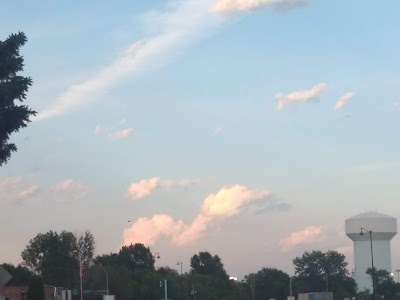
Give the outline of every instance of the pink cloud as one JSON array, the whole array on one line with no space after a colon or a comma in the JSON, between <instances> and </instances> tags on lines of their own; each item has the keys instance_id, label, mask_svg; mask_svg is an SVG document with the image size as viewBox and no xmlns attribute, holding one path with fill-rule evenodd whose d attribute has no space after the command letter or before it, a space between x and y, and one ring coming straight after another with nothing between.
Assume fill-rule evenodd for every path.
<instances>
[{"instance_id":1,"label":"pink cloud","mask_svg":"<svg viewBox=\"0 0 400 300\"><path fill-rule=\"evenodd\" d=\"M215 4L211 9L212 12L219 13L235 13L248 11L264 7L270 6L275 8L284 9L291 9L308 4L308 0L216 0Z\"/></svg>"},{"instance_id":2,"label":"pink cloud","mask_svg":"<svg viewBox=\"0 0 400 300\"><path fill-rule=\"evenodd\" d=\"M182 188L193 186L198 184L200 182L197 180L191 180L187 179L179 180L166 179L162 179L158 177L154 177L152 178L144 179L138 182L135 182L131 184L128 190L127 196L132 199L136 200L144 198L150 195L154 190L158 188L169 189L177 187Z\"/></svg>"},{"instance_id":3,"label":"pink cloud","mask_svg":"<svg viewBox=\"0 0 400 300\"><path fill-rule=\"evenodd\" d=\"M26 189L19 193L18 194L16 197L16 202L22 202L31 198L34 197L40 193L40 189L37 185L33 185L26 188Z\"/></svg>"},{"instance_id":4,"label":"pink cloud","mask_svg":"<svg viewBox=\"0 0 400 300\"><path fill-rule=\"evenodd\" d=\"M335 105L334 110L337 111L341 110L350 100L355 94L351 92L349 92L345 94L338 99Z\"/></svg>"},{"instance_id":5,"label":"pink cloud","mask_svg":"<svg viewBox=\"0 0 400 300\"><path fill-rule=\"evenodd\" d=\"M288 237L284 238L279 241L279 244L282 250L282 251L286 252L297 246L301 245L306 244L312 243L320 239L321 239L323 232L323 228L320 226L309 226L303 230L291 233Z\"/></svg>"},{"instance_id":6,"label":"pink cloud","mask_svg":"<svg viewBox=\"0 0 400 300\"><path fill-rule=\"evenodd\" d=\"M128 244L138 242L145 242L148 244L153 244L160 238L164 236L170 238L173 243L181 246L191 244L201 238L214 223L221 222L225 219L237 215L242 212L245 207L254 204L268 200L271 194L267 191L252 190L240 185L228 187L224 187L214 194L210 195L203 200L199 213L190 224L186 224L181 220L177 220L170 216L166 215L156 215L151 218L140 218L129 228L123 232L124 244Z\"/></svg>"},{"instance_id":7,"label":"pink cloud","mask_svg":"<svg viewBox=\"0 0 400 300\"><path fill-rule=\"evenodd\" d=\"M127 195L132 199L141 199L151 194L151 192L155 189L156 189L159 184L161 178L155 177L147 179L144 179L137 183L132 183L129 188L128 193Z\"/></svg>"},{"instance_id":8,"label":"pink cloud","mask_svg":"<svg viewBox=\"0 0 400 300\"><path fill-rule=\"evenodd\" d=\"M131 228L125 229L123 233L124 244L142 243L146 245L153 245L160 237L165 236L175 239L174 238L178 235L184 230L184 225L182 221L178 220L174 220L171 216L160 214L154 216L151 218L140 218L133 224Z\"/></svg>"},{"instance_id":9,"label":"pink cloud","mask_svg":"<svg viewBox=\"0 0 400 300\"><path fill-rule=\"evenodd\" d=\"M6 200L12 203L21 203L25 201L35 197L39 194L40 190L38 186L31 183L32 178L19 176L20 177L16 177L0 179L0 199Z\"/></svg>"}]
</instances>

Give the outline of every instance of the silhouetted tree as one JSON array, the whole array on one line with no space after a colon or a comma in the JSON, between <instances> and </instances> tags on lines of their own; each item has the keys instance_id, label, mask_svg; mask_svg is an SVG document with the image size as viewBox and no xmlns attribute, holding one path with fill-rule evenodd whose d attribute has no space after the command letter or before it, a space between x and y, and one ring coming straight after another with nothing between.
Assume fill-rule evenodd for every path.
<instances>
[{"instance_id":1,"label":"silhouetted tree","mask_svg":"<svg viewBox=\"0 0 400 300\"><path fill-rule=\"evenodd\" d=\"M24 63L24 59L19 53L20 48L28 41L24 33L20 32L17 34L12 34L4 41L0 41L0 166L6 163L11 156L11 153L17 151L16 145L12 143L8 143L11 134L18 131L22 128L27 126L31 116L37 113L30 109L25 105L17 105L15 101L23 102L26 98L26 94L29 88L32 84L32 78L20 76L16 73L23 71Z\"/></svg>"},{"instance_id":2,"label":"silhouetted tree","mask_svg":"<svg viewBox=\"0 0 400 300\"><path fill-rule=\"evenodd\" d=\"M89 231L85 232L86 239L86 243L79 245L79 239L72 232L63 231L59 234L56 232L50 231L44 234L39 234L31 240L24 250L21 255L25 266L37 274L42 276L45 283L49 285L68 287L76 286L79 276L79 255L87 266L92 259L94 244L94 240Z\"/></svg>"},{"instance_id":3,"label":"silhouetted tree","mask_svg":"<svg viewBox=\"0 0 400 300\"><path fill-rule=\"evenodd\" d=\"M396 299L400 292L400 285L394 281L393 277L391 275L387 270L381 269L377 270L375 267L374 272L375 284L375 288L376 298L392 299ZM372 278L372 268L368 268L366 273Z\"/></svg>"},{"instance_id":4,"label":"silhouetted tree","mask_svg":"<svg viewBox=\"0 0 400 300\"><path fill-rule=\"evenodd\" d=\"M30 280L34 274L27 268L26 267L21 265L15 266L11 264L5 263L1 265L3 266L3 268L7 270L12 276L11 280L7 283L7 286L28 286L30 281Z\"/></svg>"},{"instance_id":5,"label":"silhouetted tree","mask_svg":"<svg viewBox=\"0 0 400 300\"><path fill-rule=\"evenodd\" d=\"M42 280L39 276L33 276L30 281L27 294L26 296L26 300L45 300L45 295L44 286Z\"/></svg>"},{"instance_id":6,"label":"silhouetted tree","mask_svg":"<svg viewBox=\"0 0 400 300\"><path fill-rule=\"evenodd\" d=\"M250 274L245 277L245 281L248 286L249 294L252 294L252 286L254 283L254 288L256 299L285 299L289 294L290 276L284 272L275 268L264 268L254 274Z\"/></svg>"},{"instance_id":7,"label":"silhouetted tree","mask_svg":"<svg viewBox=\"0 0 400 300\"><path fill-rule=\"evenodd\" d=\"M296 292L321 292L327 290L334 292L334 299L341 299L355 296L356 292L356 284L353 278L350 277L347 268L348 263L345 260L345 256L335 251L328 251L324 253L320 251L314 251L310 252L306 252L300 257L296 257L293 261L295 268L295 274L296 276L293 282Z\"/></svg>"}]
</instances>

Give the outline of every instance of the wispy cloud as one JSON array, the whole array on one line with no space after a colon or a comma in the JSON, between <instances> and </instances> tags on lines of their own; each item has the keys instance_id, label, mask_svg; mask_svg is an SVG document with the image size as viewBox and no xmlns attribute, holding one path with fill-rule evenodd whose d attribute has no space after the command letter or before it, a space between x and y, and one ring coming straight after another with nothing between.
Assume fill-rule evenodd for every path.
<instances>
[{"instance_id":1,"label":"wispy cloud","mask_svg":"<svg viewBox=\"0 0 400 300\"><path fill-rule=\"evenodd\" d=\"M151 218L139 218L132 226L123 232L124 244L140 242L149 245L153 244L159 239L163 237L169 237L174 244L182 246L193 243L203 236L212 225L239 214L247 208L260 202L267 202L271 197L270 191L252 190L244 186L238 185L229 187L224 187L214 194L212 194L203 200L199 213L190 224L186 224L181 220L177 220L170 216L162 214L155 215Z\"/></svg>"},{"instance_id":2,"label":"wispy cloud","mask_svg":"<svg viewBox=\"0 0 400 300\"><path fill-rule=\"evenodd\" d=\"M113 141L118 140L125 139L131 136L133 132L133 128L127 128L109 134L109 136Z\"/></svg>"},{"instance_id":3,"label":"wispy cloud","mask_svg":"<svg viewBox=\"0 0 400 300\"><path fill-rule=\"evenodd\" d=\"M138 182L135 182L131 184L128 190L127 196L132 199L136 200L144 198L150 195L155 189L160 188L168 189L176 187L187 187L195 185L200 182L197 180L192 180L186 179L182 180L162 179L158 177L154 177L152 178L144 179Z\"/></svg>"},{"instance_id":4,"label":"wispy cloud","mask_svg":"<svg viewBox=\"0 0 400 300\"><path fill-rule=\"evenodd\" d=\"M97 125L96 126L93 132L95 135L99 135L103 133L104 131L104 127L99 124Z\"/></svg>"},{"instance_id":5,"label":"wispy cloud","mask_svg":"<svg viewBox=\"0 0 400 300\"><path fill-rule=\"evenodd\" d=\"M0 179L0 194L5 194L10 192L18 188L22 183L23 182L23 178L21 177L13 177L11 178L6 178Z\"/></svg>"},{"instance_id":6,"label":"wispy cloud","mask_svg":"<svg viewBox=\"0 0 400 300\"><path fill-rule=\"evenodd\" d=\"M214 129L214 133L217 135L224 133L223 132L223 128L221 127L217 127Z\"/></svg>"},{"instance_id":7,"label":"wispy cloud","mask_svg":"<svg viewBox=\"0 0 400 300\"><path fill-rule=\"evenodd\" d=\"M139 41L134 42L123 51L110 65L106 66L90 78L82 82L76 84L67 89L53 104L41 111L34 120L43 120L58 116L78 109L87 106L92 103L99 100L102 96L119 83L123 79L129 76L136 75L161 67L174 55L181 49L200 38L212 28L216 28L222 19L217 16L209 14L208 10L212 3L212 0L180 0L173 2L175 5L169 5L170 9L165 12L148 14L144 19L145 23L151 24L152 31L152 35Z\"/></svg>"},{"instance_id":8,"label":"wispy cloud","mask_svg":"<svg viewBox=\"0 0 400 300\"><path fill-rule=\"evenodd\" d=\"M7 201L14 204L21 203L36 197L40 191L39 187L31 182L31 178L20 176L16 177L0 179L0 199Z\"/></svg>"},{"instance_id":9,"label":"wispy cloud","mask_svg":"<svg viewBox=\"0 0 400 300\"><path fill-rule=\"evenodd\" d=\"M323 234L323 228L320 226L309 226L303 230L291 233L288 237L284 238L279 241L279 246L281 247L282 251L286 252L297 246L305 244L309 244L315 242L321 238Z\"/></svg>"},{"instance_id":10,"label":"wispy cloud","mask_svg":"<svg viewBox=\"0 0 400 300\"><path fill-rule=\"evenodd\" d=\"M395 168L400 168L400 161L393 161L379 162L362 164L351 167L350 170L353 172L360 172L364 173L382 171Z\"/></svg>"},{"instance_id":11,"label":"wispy cloud","mask_svg":"<svg viewBox=\"0 0 400 300\"><path fill-rule=\"evenodd\" d=\"M334 110L337 111L341 110L349 101L355 94L353 92L349 92L345 94L338 99L335 105Z\"/></svg>"},{"instance_id":12,"label":"wispy cloud","mask_svg":"<svg viewBox=\"0 0 400 300\"><path fill-rule=\"evenodd\" d=\"M272 7L276 9L283 10L287 10L300 7L308 4L310 2L307 0L216 0L215 4L212 6L211 11L217 13L231 13L244 12L260 8L267 7Z\"/></svg>"},{"instance_id":13,"label":"wispy cloud","mask_svg":"<svg viewBox=\"0 0 400 300\"><path fill-rule=\"evenodd\" d=\"M400 102L394 102L393 104L393 108L396 110L400 110Z\"/></svg>"},{"instance_id":14,"label":"wispy cloud","mask_svg":"<svg viewBox=\"0 0 400 300\"><path fill-rule=\"evenodd\" d=\"M53 190L55 194L56 199L63 202L81 199L87 196L89 192L89 190L88 186L76 180L72 179L68 179L68 180L61 181L55 184Z\"/></svg>"},{"instance_id":15,"label":"wispy cloud","mask_svg":"<svg viewBox=\"0 0 400 300\"><path fill-rule=\"evenodd\" d=\"M19 193L18 194L15 199L15 202L19 202L17 203L23 202L38 195L40 192L40 188L36 185L31 185Z\"/></svg>"},{"instance_id":16,"label":"wispy cloud","mask_svg":"<svg viewBox=\"0 0 400 300\"><path fill-rule=\"evenodd\" d=\"M123 125L127 122L127 118L123 118L115 124L111 126L105 126L100 124L96 125L95 129L94 129L93 133L98 136L105 135L113 141L115 141L128 138L129 137L133 134L133 128L124 128L120 129L122 125Z\"/></svg>"},{"instance_id":17,"label":"wispy cloud","mask_svg":"<svg viewBox=\"0 0 400 300\"><path fill-rule=\"evenodd\" d=\"M317 99L325 92L327 88L327 84L325 83L320 83L307 90L299 91L295 91L288 94L280 93L278 93L275 97L278 101L277 110L281 110L288 106L289 105L298 103L297 104L309 102Z\"/></svg>"}]
</instances>

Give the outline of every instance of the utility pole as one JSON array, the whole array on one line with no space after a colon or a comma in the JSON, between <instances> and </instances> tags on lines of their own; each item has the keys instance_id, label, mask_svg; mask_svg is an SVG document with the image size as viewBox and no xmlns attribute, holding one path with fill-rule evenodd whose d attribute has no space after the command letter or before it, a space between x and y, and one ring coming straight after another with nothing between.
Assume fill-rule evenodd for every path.
<instances>
[{"instance_id":1,"label":"utility pole","mask_svg":"<svg viewBox=\"0 0 400 300\"><path fill-rule=\"evenodd\" d=\"M398 283L400 283L400 269L396 269L398 270L394 270L397 272L398 278Z\"/></svg>"}]
</instances>

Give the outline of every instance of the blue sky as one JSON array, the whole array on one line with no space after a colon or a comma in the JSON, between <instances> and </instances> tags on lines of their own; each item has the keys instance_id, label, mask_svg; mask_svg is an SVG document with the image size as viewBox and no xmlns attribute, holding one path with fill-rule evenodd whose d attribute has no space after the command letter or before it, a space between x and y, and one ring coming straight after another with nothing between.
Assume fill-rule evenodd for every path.
<instances>
[{"instance_id":1,"label":"blue sky","mask_svg":"<svg viewBox=\"0 0 400 300\"><path fill-rule=\"evenodd\" d=\"M398 126L400 110L398 91L399 75L398 2L333 1L267 0L257 2L250 0L180 0L174 1L70 1L64 4L45 0L38 3L6 2L0 24L0 40L19 30L26 32L28 43L22 50L25 60L25 73L35 80L26 102L40 114L28 127L12 137L19 149L6 166L0 168L0 217L5 225L0 232L1 239L7 242L0 252L3 261L20 262L20 253L31 238L40 232L66 229L78 234L89 228L95 236L98 254L116 251L123 243L144 242L162 257L156 264L174 266L179 259L188 270L189 258L196 252L204 250L220 255L230 275L240 276L270 265L293 273L291 260L306 250L341 250L353 264L351 241L344 235L344 219L361 212L378 210L396 217L400 215L398 178L400 173ZM393 240L393 268L399 268L399 242L397 236Z\"/></svg>"}]
</instances>

